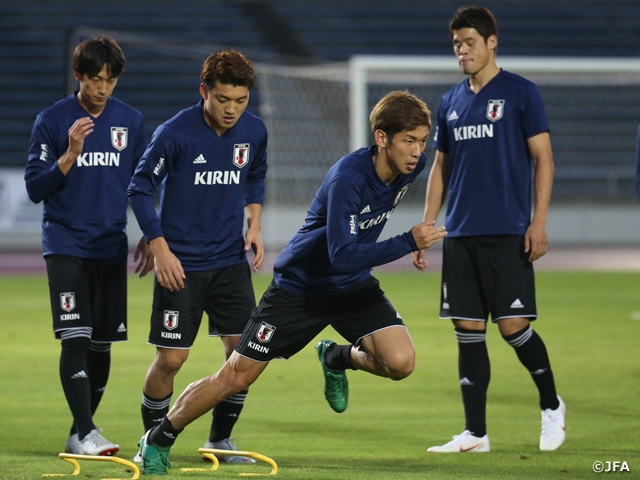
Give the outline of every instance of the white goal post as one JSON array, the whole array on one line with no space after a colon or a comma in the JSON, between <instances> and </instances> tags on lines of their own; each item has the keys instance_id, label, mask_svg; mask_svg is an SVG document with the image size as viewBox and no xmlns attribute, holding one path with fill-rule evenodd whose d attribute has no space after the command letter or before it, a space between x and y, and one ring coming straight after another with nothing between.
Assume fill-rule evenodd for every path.
<instances>
[{"instance_id":1,"label":"white goal post","mask_svg":"<svg viewBox=\"0 0 640 480\"><path fill-rule=\"evenodd\" d=\"M350 140L350 149L354 150L367 144L369 127L368 118L370 110L367 99L369 83L377 77L383 83L398 84L398 76L404 73L447 74L451 77L458 74L458 79L452 86L462 81L464 77L460 72L456 59L453 55L441 56L360 55L359 55L354 55L349 61ZM636 58L560 57L535 57L506 56L498 58L498 65L506 70L526 76L530 74L543 74L575 76L585 75L589 76L591 84L631 84L640 80L640 59ZM561 78L557 78L558 83L562 82ZM436 106L430 105L431 110Z\"/></svg>"}]
</instances>

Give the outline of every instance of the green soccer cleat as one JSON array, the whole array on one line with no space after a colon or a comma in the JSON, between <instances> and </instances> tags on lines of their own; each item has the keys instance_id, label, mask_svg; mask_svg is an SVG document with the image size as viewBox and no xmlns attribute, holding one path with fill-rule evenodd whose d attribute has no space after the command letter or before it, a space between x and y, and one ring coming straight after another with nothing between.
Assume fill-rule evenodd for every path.
<instances>
[{"instance_id":1,"label":"green soccer cleat","mask_svg":"<svg viewBox=\"0 0 640 480\"><path fill-rule=\"evenodd\" d=\"M167 470L172 467L168 458L171 447L161 447L148 443L148 437L151 431L152 430L147 431L138 444L142 458L142 470L145 475L166 475L168 474Z\"/></svg>"},{"instance_id":2,"label":"green soccer cleat","mask_svg":"<svg viewBox=\"0 0 640 480\"><path fill-rule=\"evenodd\" d=\"M325 363L325 353L330 346L335 345L335 342L328 340L322 340L315 346L323 370L325 381L324 391L325 397L331 407L335 412L340 413L344 412L347 408L348 404L348 381L345 371L335 371L327 367Z\"/></svg>"}]
</instances>

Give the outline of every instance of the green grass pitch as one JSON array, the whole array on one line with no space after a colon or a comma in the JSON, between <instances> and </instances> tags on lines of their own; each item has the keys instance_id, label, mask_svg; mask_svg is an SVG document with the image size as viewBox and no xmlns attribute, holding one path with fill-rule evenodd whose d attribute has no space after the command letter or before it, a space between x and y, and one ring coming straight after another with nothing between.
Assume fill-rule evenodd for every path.
<instances>
[{"instance_id":1,"label":"green grass pitch","mask_svg":"<svg viewBox=\"0 0 640 480\"><path fill-rule=\"evenodd\" d=\"M457 378L457 348L451 323L437 319L439 280L438 273L378 273L383 288L408 325L418 352L415 373L400 383L350 371L350 406L344 414L335 414L323 400L323 381L313 344L288 361L274 361L250 391L243 414L234 431L242 449L261 453L274 459L280 467L276 479L591 479L596 475L591 468L595 461L626 462L631 472L622 472L623 478L640 478L640 275L632 272L537 272L539 320L533 324L547 344L559 391L567 405L567 442L556 452L538 451L540 416L534 384L494 325L489 327L488 342L493 371L488 403L488 428L493 452L486 454L426 454L426 447L444 443L464 429L463 415ZM44 473L72 473L72 466L56 458L65 443L71 420L58 378L59 343L52 336L46 276L0 276L0 419L0 479L40 479ZM151 299L152 281L129 277L129 342L113 345L111 379L95 419L107 438L120 444L122 458L131 459L142 431L139 409L143 379L155 352L146 342ZM230 479L245 471L268 473L269 466L242 467L222 465L217 472L181 472L180 467L204 467L196 451L206 440L210 419L209 414L188 427L172 449L170 477ZM203 329L175 384L176 397L189 382L217 371L223 356L220 340L207 338ZM99 462L82 462L80 479L131 478L123 466ZM271 277L257 274L254 287L260 296ZM338 340L337 333L328 328L321 336Z\"/></svg>"}]
</instances>

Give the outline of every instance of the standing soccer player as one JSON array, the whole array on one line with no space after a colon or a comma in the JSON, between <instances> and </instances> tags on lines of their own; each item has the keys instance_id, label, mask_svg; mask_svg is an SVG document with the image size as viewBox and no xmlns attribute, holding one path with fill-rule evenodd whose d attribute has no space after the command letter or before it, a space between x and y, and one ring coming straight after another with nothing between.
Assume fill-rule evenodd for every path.
<instances>
[{"instance_id":1,"label":"standing soccer player","mask_svg":"<svg viewBox=\"0 0 640 480\"><path fill-rule=\"evenodd\" d=\"M261 266L264 254L260 222L265 189L267 132L261 119L245 111L254 82L254 70L250 61L239 52L231 49L209 55L201 69L200 102L180 112L157 129L133 177L129 190L130 203L155 258L156 278L154 289L149 343L156 346L156 355L147 373L143 389L141 412L145 433L160 422L169 410L175 376L187 359L205 311L209 319L209 336L221 336L226 358L230 356L255 306L255 298L246 253L251 247L256 254L251 266L255 272ZM214 411L210 435L204 447L228 450L238 450L229 436L243 408L247 392L245 388L218 405ZM227 455L219 460L229 463L255 463L251 458ZM155 211L154 194L163 183L159 216ZM243 226L245 217L248 229L243 237Z\"/></svg>"},{"instance_id":2,"label":"standing soccer player","mask_svg":"<svg viewBox=\"0 0 640 480\"><path fill-rule=\"evenodd\" d=\"M73 425L64 451L68 453L95 455L114 455L120 447L101 436L92 419L104 392L109 375L111 342L127 341L127 270L128 243L125 231L127 220L127 186L145 148L144 122L140 113L111 96L126 62L123 52L114 40L104 35L84 41L76 46L73 56L73 67L80 89L39 114L33 127L25 178L29 197L35 203L43 202L43 248L48 274L55 337L61 340L60 376L65 396L73 417ZM135 259L141 258L136 271L146 274L153 266L147 244L140 242Z\"/></svg>"},{"instance_id":3,"label":"standing soccer player","mask_svg":"<svg viewBox=\"0 0 640 480\"><path fill-rule=\"evenodd\" d=\"M519 76L500 69L496 64L497 28L493 14L483 7L461 7L450 22L450 33L461 70L468 78L443 96L438 109L435 142L436 154L429 178L426 195L425 221L436 219L448 192L448 203L445 222L449 235L444 242L440 317L453 320L459 351L459 376L467 428L446 445L428 448L428 452L489 452L490 446L486 428L486 396L490 378L490 363L485 341L488 316L497 324L503 339L513 347L520 361L530 373L538 389L542 414L541 450L556 450L565 440L564 423L565 405L558 396L545 345L529 323L537 318L533 268L532 263L546 253L548 244L546 222L551 193L554 167L547 120L540 94L535 84ZM414 263L420 270L427 267L422 251L414 254ZM534 186L535 208L531 219L532 182Z\"/></svg>"},{"instance_id":4,"label":"standing soccer player","mask_svg":"<svg viewBox=\"0 0 640 480\"><path fill-rule=\"evenodd\" d=\"M143 459L143 470L148 474L165 474L170 465L168 458L170 448L183 428L215 406L245 390L256 380L273 358L289 358L304 347L327 326L331 325L350 343L343 346L324 339L316 346L325 376L325 395L334 411L341 412L347 407L348 391L345 369L360 369L379 376L400 380L411 374L414 368L415 354L411 338L401 318L384 294L371 272L373 267L394 261L413 251L427 248L447 235L443 227L437 228L430 222L420 223L405 233L381 242L376 242L386 222L426 163L424 151L431 123L430 112L424 103L407 92L392 92L379 101L370 115L376 143L373 147L360 149L344 157L331 168L311 204L305 223L279 255L274 265L274 279L262 298L230 358L216 374L192 383L180 396L171 410L158 426L145 434L140 443Z\"/></svg>"}]
</instances>

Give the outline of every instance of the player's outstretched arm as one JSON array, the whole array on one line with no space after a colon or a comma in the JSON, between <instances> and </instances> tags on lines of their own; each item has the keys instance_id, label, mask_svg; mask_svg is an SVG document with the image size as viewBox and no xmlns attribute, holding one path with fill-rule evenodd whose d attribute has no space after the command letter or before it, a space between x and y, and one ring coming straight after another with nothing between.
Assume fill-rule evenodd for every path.
<instances>
[{"instance_id":1,"label":"player's outstretched arm","mask_svg":"<svg viewBox=\"0 0 640 480\"><path fill-rule=\"evenodd\" d=\"M183 268L178 258L171 252L167 243L164 237L157 237L150 241L149 244L154 255L156 274L159 284L170 291L174 292L184 288L184 282L185 276Z\"/></svg>"},{"instance_id":2,"label":"player's outstretched arm","mask_svg":"<svg viewBox=\"0 0 640 480\"><path fill-rule=\"evenodd\" d=\"M144 236L143 235L138 244L134 254L134 262L138 262L138 263L134 272L139 274L139 278L143 277L154 268L154 257L153 253Z\"/></svg>"}]
</instances>

